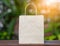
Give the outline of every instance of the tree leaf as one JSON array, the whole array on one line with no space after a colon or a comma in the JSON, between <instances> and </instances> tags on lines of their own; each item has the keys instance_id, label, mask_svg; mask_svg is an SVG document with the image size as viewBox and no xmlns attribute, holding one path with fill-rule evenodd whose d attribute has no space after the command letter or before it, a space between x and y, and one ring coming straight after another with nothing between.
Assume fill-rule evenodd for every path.
<instances>
[{"instance_id":1,"label":"tree leaf","mask_svg":"<svg viewBox=\"0 0 60 46\"><path fill-rule=\"evenodd\" d=\"M8 31L8 35L9 35L13 32L16 20L16 18L14 18L14 20L13 18L9 24L7 31Z\"/></svg>"}]
</instances>

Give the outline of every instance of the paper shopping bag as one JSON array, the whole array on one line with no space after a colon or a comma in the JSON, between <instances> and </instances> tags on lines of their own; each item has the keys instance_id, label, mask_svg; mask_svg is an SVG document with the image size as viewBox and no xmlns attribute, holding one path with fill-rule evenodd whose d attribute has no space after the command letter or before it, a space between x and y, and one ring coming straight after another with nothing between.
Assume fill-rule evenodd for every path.
<instances>
[{"instance_id":1,"label":"paper shopping bag","mask_svg":"<svg viewBox=\"0 0 60 46\"><path fill-rule=\"evenodd\" d=\"M33 16L29 16L31 15L27 16L20 16L19 19L19 44L44 44L44 19L43 15Z\"/></svg>"}]
</instances>

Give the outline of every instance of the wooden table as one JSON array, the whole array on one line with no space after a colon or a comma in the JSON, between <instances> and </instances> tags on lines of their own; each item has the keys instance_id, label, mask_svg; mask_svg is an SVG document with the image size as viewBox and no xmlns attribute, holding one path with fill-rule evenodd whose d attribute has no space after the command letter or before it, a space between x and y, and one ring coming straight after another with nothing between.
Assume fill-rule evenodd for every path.
<instances>
[{"instance_id":1,"label":"wooden table","mask_svg":"<svg viewBox=\"0 0 60 46\"><path fill-rule=\"evenodd\" d=\"M55 45L54 46L60 45L60 41L55 41L57 40L53 41L45 41L45 44L19 44L21 45L18 44L18 40L0 40L0 46L51 46Z\"/></svg>"}]
</instances>

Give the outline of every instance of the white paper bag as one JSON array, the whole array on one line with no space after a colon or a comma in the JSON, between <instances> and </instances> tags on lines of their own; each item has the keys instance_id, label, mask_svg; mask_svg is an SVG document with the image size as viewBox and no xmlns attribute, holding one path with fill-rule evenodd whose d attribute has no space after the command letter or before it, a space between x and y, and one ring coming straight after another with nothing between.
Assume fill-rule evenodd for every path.
<instances>
[{"instance_id":1,"label":"white paper bag","mask_svg":"<svg viewBox=\"0 0 60 46\"><path fill-rule=\"evenodd\" d=\"M19 16L19 44L44 44L44 19L43 15L33 16L29 16L31 15L27 16L21 15L23 16Z\"/></svg>"}]
</instances>

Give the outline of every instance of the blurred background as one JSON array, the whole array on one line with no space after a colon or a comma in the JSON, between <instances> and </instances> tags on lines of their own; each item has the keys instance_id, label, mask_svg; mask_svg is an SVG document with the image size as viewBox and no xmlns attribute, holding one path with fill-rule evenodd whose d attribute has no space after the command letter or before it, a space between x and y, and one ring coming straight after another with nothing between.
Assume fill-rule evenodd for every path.
<instances>
[{"instance_id":1,"label":"blurred background","mask_svg":"<svg viewBox=\"0 0 60 46\"><path fill-rule=\"evenodd\" d=\"M35 14L40 15L44 15L44 29L45 27L44 31L45 35L45 40L60 40L60 0L0 0L0 40L17 40L18 38L18 28L19 24L18 26L19 20L18 22L19 16L20 15L26 15L24 14L29 15L37 15Z\"/></svg>"}]
</instances>

